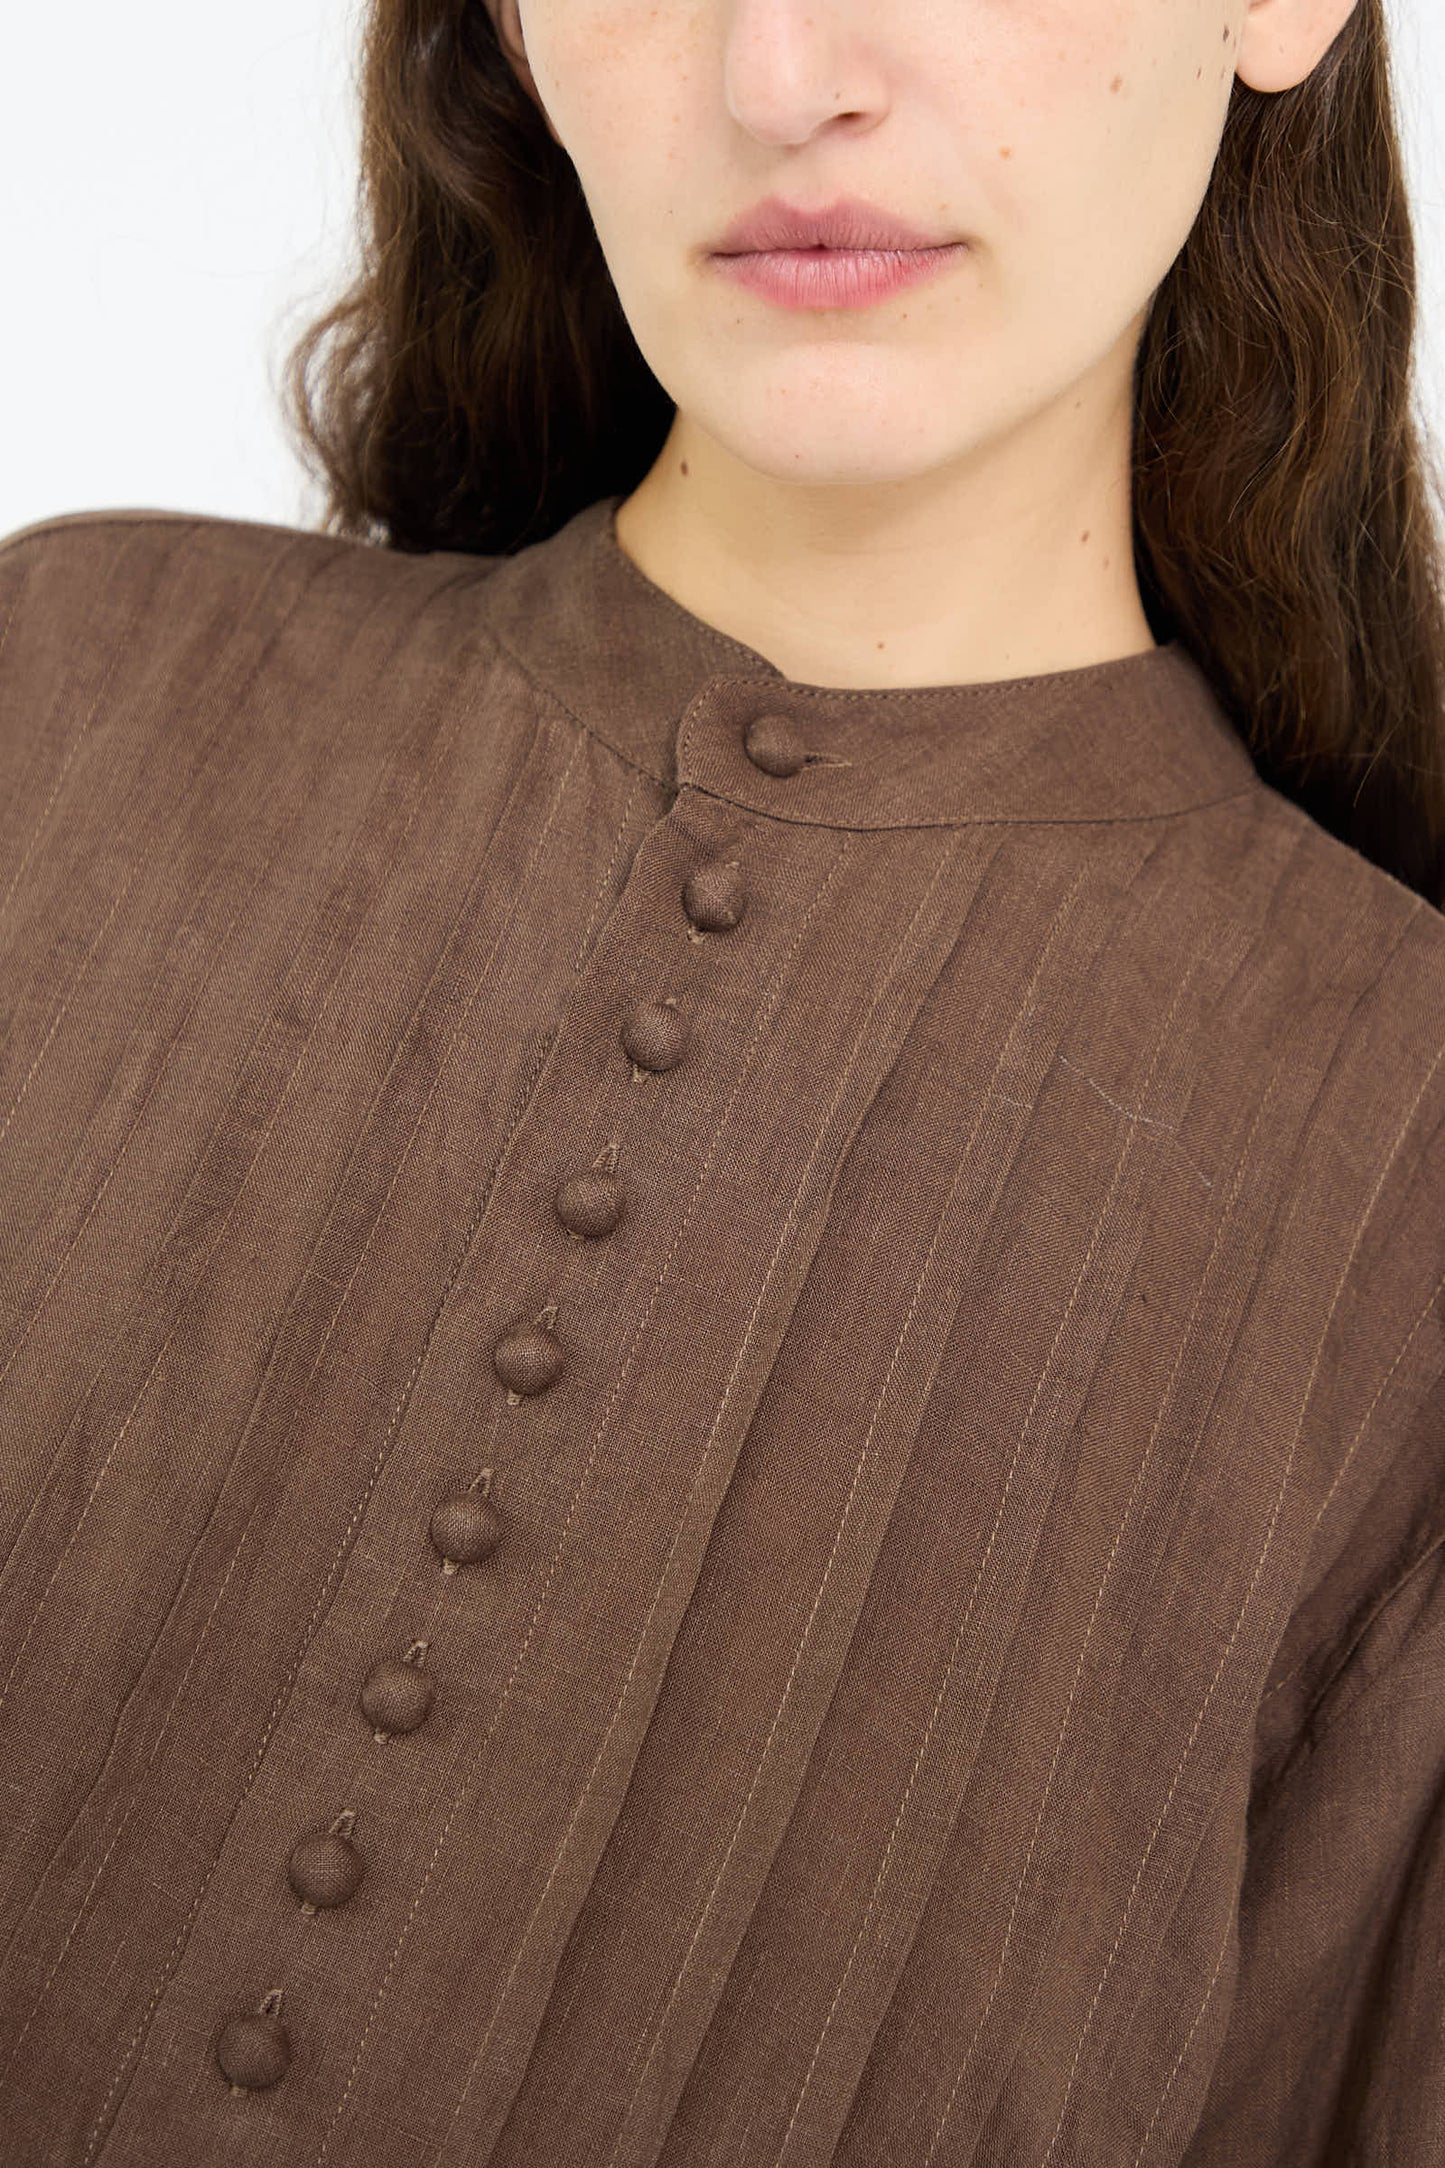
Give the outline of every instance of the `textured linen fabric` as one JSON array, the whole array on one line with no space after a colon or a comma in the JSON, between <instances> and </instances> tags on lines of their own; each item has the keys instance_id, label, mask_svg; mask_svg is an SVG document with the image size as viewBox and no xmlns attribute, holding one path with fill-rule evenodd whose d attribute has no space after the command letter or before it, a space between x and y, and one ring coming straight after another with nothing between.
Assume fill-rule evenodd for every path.
<instances>
[{"instance_id":1,"label":"textured linen fabric","mask_svg":"<svg viewBox=\"0 0 1445 2168\"><path fill-rule=\"evenodd\" d=\"M1445 917L1269 789L1181 646L1009 683L861 692L802 685L685 610L621 551L610 497L517 556L409 555L277 526L172 513L83 513L17 532L0 549L0 2147L7 2168L1163 2168L1436 2168L1445 2157Z\"/></svg>"}]
</instances>

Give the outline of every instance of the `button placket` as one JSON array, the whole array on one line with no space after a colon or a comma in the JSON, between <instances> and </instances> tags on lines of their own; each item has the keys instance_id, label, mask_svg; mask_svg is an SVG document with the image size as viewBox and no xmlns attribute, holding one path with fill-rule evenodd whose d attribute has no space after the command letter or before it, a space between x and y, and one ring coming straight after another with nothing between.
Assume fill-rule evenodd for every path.
<instances>
[{"instance_id":1,"label":"button placket","mask_svg":"<svg viewBox=\"0 0 1445 2168\"><path fill-rule=\"evenodd\" d=\"M353 1839L355 1810L347 1808L327 1826L298 1837L287 1860L287 1879L303 1916L337 1908L350 1900L365 1878L366 1860ZM357 1704L377 1744L420 1728L434 1704L435 1682L421 1661L431 1645L426 1638L411 1641L403 1658L381 1658L358 1689ZM280 2020L281 1989L273 1989L255 2012L233 2012L216 2038L215 2059L235 2093L274 2085L285 2074L291 2059L290 2037ZM442 1497L432 1509L427 1532L447 1577L490 1557L501 1541L504 1523L491 1496L493 1470L480 1469L466 1489ZM560 1305L553 1299L535 1316L515 1324L493 1347L493 1368L511 1407L546 1391L565 1370L565 1350L554 1330ZM588 1169L561 1182L554 1194L554 1212L570 1241L606 1239L624 1218L627 1197L617 1171L619 1143L611 1138ZM692 1024L675 993L638 1002L622 1020L618 1036L636 1084L669 1073L692 1051ZM681 896L691 942L736 929L745 915L748 894L739 859L707 860L686 877ZM808 755L786 717L760 717L748 734L748 754L771 774L799 773Z\"/></svg>"}]
</instances>

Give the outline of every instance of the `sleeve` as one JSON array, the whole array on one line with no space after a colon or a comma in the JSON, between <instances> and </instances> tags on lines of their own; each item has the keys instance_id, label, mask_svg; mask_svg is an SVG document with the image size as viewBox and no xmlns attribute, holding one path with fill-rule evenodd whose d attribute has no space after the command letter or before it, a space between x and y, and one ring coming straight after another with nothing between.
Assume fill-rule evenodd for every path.
<instances>
[{"instance_id":1,"label":"sleeve","mask_svg":"<svg viewBox=\"0 0 1445 2168\"><path fill-rule=\"evenodd\" d=\"M1221 2051L1182 2168L1441 2168L1445 2161L1445 1535L1443 1529L1374 1616L1250 1814L1246 1868L1239 1905L1236 1994Z\"/></svg>"}]
</instances>

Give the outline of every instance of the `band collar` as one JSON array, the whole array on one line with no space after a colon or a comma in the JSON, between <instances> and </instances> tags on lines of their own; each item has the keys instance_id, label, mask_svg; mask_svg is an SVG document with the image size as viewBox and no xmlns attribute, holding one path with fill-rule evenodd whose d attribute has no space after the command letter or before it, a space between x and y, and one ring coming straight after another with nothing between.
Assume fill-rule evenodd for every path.
<instances>
[{"instance_id":1,"label":"band collar","mask_svg":"<svg viewBox=\"0 0 1445 2168\"><path fill-rule=\"evenodd\" d=\"M665 592L626 555L615 533L619 494L595 500L549 538L500 561L482 589L487 620L500 641L586 728L664 784L697 788L777 818L842 828L1153 819L1240 794L1259 784L1252 760L1201 669L1177 640L1125 658L1041 675L974 684L852 691L792 680L762 655L702 620Z\"/></svg>"}]
</instances>

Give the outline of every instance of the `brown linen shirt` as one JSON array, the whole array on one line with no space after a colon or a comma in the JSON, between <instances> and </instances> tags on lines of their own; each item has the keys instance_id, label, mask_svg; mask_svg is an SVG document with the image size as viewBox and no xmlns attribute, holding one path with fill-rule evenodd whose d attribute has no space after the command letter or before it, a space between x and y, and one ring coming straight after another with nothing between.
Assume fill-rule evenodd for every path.
<instances>
[{"instance_id":1,"label":"brown linen shirt","mask_svg":"<svg viewBox=\"0 0 1445 2168\"><path fill-rule=\"evenodd\" d=\"M173 513L81 513L11 535L0 555L0 2156L16 2168L1404 2168L1445 2161L1445 917L1269 789L1181 647L1007 683L861 693L800 684L682 608L622 553L608 498L518 556L408 555L278 526Z\"/></svg>"}]
</instances>

